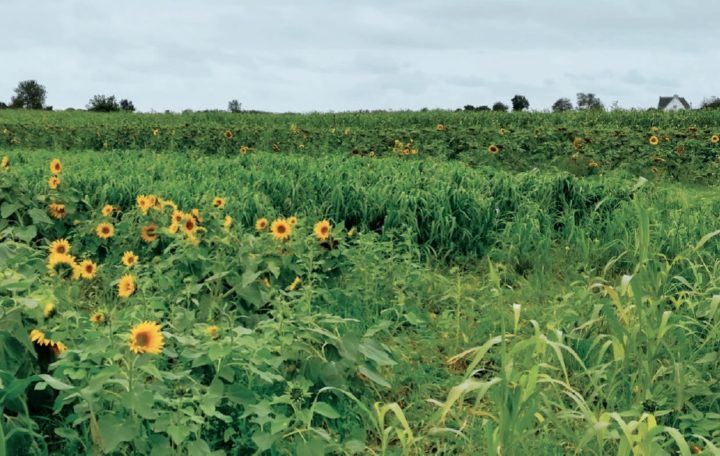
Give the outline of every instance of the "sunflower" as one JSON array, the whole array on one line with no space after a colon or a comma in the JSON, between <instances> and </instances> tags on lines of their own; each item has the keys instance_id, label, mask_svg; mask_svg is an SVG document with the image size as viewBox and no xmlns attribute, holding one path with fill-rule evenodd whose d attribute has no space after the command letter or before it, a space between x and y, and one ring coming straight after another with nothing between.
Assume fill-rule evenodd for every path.
<instances>
[{"instance_id":1,"label":"sunflower","mask_svg":"<svg viewBox=\"0 0 720 456\"><path fill-rule=\"evenodd\" d=\"M197 228L197 224L195 219L192 215L188 214L184 219L183 223L180 225L184 233L188 235L192 235L196 232Z\"/></svg>"},{"instance_id":2,"label":"sunflower","mask_svg":"<svg viewBox=\"0 0 720 456\"><path fill-rule=\"evenodd\" d=\"M444 124L440 123L436 125L436 130L439 131L444 131L445 129L445 128Z\"/></svg>"},{"instance_id":3,"label":"sunflower","mask_svg":"<svg viewBox=\"0 0 720 456\"><path fill-rule=\"evenodd\" d=\"M112 205L106 204L108 205L103 206L102 210L101 211L102 215L107 217L111 215L114 209Z\"/></svg>"},{"instance_id":4,"label":"sunflower","mask_svg":"<svg viewBox=\"0 0 720 456\"><path fill-rule=\"evenodd\" d=\"M183 212L178 210L174 210L171 216L171 223L174 223L179 224L184 218L186 214Z\"/></svg>"},{"instance_id":5,"label":"sunflower","mask_svg":"<svg viewBox=\"0 0 720 456\"><path fill-rule=\"evenodd\" d=\"M301 278L298 276L296 276L296 277L293 281L287 288L288 291L293 291L299 286L301 282Z\"/></svg>"},{"instance_id":6,"label":"sunflower","mask_svg":"<svg viewBox=\"0 0 720 456\"><path fill-rule=\"evenodd\" d=\"M56 355L60 355L62 353L66 350L66 346L61 342L52 340L47 338L44 332L37 329L33 329L30 334L30 340L40 346L50 347Z\"/></svg>"},{"instance_id":7,"label":"sunflower","mask_svg":"<svg viewBox=\"0 0 720 456\"><path fill-rule=\"evenodd\" d=\"M269 289L271 286L269 279L266 277L264 277L262 281L262 282L265 287Z\"/></svg>"},{"instance_id":8,"label":"sunflower","mask_svg":"<svg viewBox=\"0 0 720 456\"><path fill-rule=\"evenodd\" d=\"M56 275L66 276L68 272L72 274L77 264L75 258L67 254L62 254L52 253L48 258L47 268L50 275Z\"/></svg>"},{"instance_id":9,"label":"sunflower","mask_svg":"<svg viewBox=\"0 0 720 456\"><path fill-rule=\"evenodd\" d=\"M113 225L109 223L104 222L99 224L96 228L96 235L101 239L108 239L114 235L114 229Z\"/></svg>"},{"instance_id":10,"label":"sunflower","mask_svg":"<svg viewBox=\"0 0 720 456\"><path fill-rule=\"evenodd\" d=\"M135 292L136 288L135 281L132 275L128 274L122 276L118 283L118 296L121 298L126 298L131 296Z\"/></svg>"},{"instance_id":11,"label":"sunflower","mask_svg":"<svg viewBox=\"0 0 720 456\"><path fill-rule=\"evenodd\" d=\"M95 324L101 324L105 321L105 317L103 313L98 311L98 312L93 313L90 317L90 321Z\"/></svg>"},{"instance_id":12,"label":"sunflower","mask_svg":"<svg viewBox=\"0 0 720 456\"><path fill-rule=\"evenodd\" d=\"M291 226L295 226L297 223L297 217L295 216L292 216L288 217L287 221Z\"/></svg>"},{"instance_id":13,"label":"sunflower","mask_svg":"<svg viewBox=\"0 0 720 456\"><path fill-rule=\"evenodd\" d=\"M96 276L97 270L97 264L91 260L87 259L79 263L77 267L79 272L80 276L81 277L86 280L90 280Z\"/></svg>"},{"instance_id":14,"label":"sunflower","mask_svg":"<svg viewBox=\"0 0 720 456\"><path fill-rule=\"evenodd\" d=\"M271 231L272 235L275 239L282 240L287 240L292 233L292 227L286 220L282 219L277 219L272 222L271 227Z\"/></svg>"},{"instance_id":15,"label":"sunflower","mask_svg":"<svg viewBox=\"0 0 720 456\"><path fill-rule=\"evenodd\" d=\"M265 217L258 219L255 224L255 227L257 231L262 231L266 228L268 224L268 221Z\"/></svg>"},{"instance_id":16,"label":"sunflower","mask_svg":"<svg viewBox=\"0 0 720 456\"><path fill-rule=\"evenodd\" d=\"M52 203L48 205L48 209L52 217L59 220L65 218L67 215L64 204L62 204Z\"/></svg>"},{"instance_id":17,"label":"sunflower","mask_svg":"<svg viewBox=\"0 0 720 456\"><path fill-rule=\"evenodd\" d=\"M223 137L228 140L232 139L234 136L233 132L229 130L227 130L223 133Z\"/></svg>"},{"instance_id":18,"label":"sunflower","mask_svg":"<svg viewBox=\"0 0 720 456\"><path fill-rule=\"evenodd\" d=\"M710 140L711 140L711 143L716 144L720 142L720 135L713 135Z\"/></svg>"},{"instance_id":19,"label":"sunflower","mask_svg":"<svg viewBox=\"0 0 720 456\"><path fill-rule=\"evenodd\" d=\"M122 264L126 266L127 267L132 267L138 262L139 258L134 252L130 251L126 251L123 256L122 259Z\"/></svg>"},{"instance_id":20,"label":"sunflower","mask_svg":"<svg viewBox=\"0 0 720 456\"><path fill-rule=\"evenodd\" d=\"M572 142L574 147L577 149L581 149L583 144L583 142L582 138L578 137L575 137Z\"/></svg>"},{"instance_id":21,"label":"sunflower","mask_svg":"<svg viewBox=\"0 0 720 456\"><path fill-rule=\"evenodd\" d=\"M46 319L50 318L57 313L55 305L53 302L49 302L47 303L46 303L43 309L43 315Z\"/></svg>"},{"instance_id":22,"label":"sunflower","mask_svg":"<svg viewBox=\"0 0 720 456\"><path fill-rule=\"evenodd\" d=\"M314 229L313 231L316 236L319 240L323 241L327 240L330 236L331 232L331 225L328 220L322 220L314 225Z\"/></svg>"},{"instance_id":23,"label":"sunflower","mask_svg":"<svg viewBox=\"0 0 720 456\"><path fill-rule=\"evenodd\" d=\"M652 145L657 145L659 142L659 140L657 136L653 135L649 138L649 143Z\"/></svg>"},{"instance_id":24,"label":"sunflower","mask_svg":"<svg viewBox=\"0 0 720 456\"><path fill-rule=\"evenodd\" d=\"M487 149L488 153L492 154L493 155L497 154L499 151L499 149L497 145L491 144Z\"/></svg>"},{"instance_id":25,"label":"sunflower","mask_svg":"<svg viewBox=\"0 0 720 456\"><path fill-rule=\"evenodd\" d=\"M240 154L247 154L250 150L250 148L248 146L244 145L242 145L239 149Z\"/></svg>"},{"instance_id":26,"label":"sunflower","mask_svg":"<svg viewBox=\"0 0 720 456\"><path fill-rule=\"evenodd\" d=\"M179 223L173 222L172 222L168 228L169 233L174 234L175 234L178 232L179 228Z\"/></svg>"},{"instance_id":27,"label":"sunflower","mask_svg":"<svg viewBox=\"0 0 720 456\"><path fill-rule=\"evenodd\" d=\"M60 183L60 179L56 176L51 176L48 180L48 185L50 189L54 190L58 187Z\"/></svg>"},{"instance_id":28,"label":"sunflower","mask_svg":"<svg viewBox=\"0 0 720 456\"><path fill-rule=\"evenodd\" d=\"M224 219L223 226L225 231L227 232L229 231L231 227L233 222L233 218L229 215L226 215Z\"/></svg>"},{"instance_id":29,"label":"sunflower","mask_svg":"<svg viewBox=\"0 0 720 456\"><path fill-rule=\"evenodd\" d=\"M4 170L8 170L9 168L9 157L4 155L0 161L0 169Z\"/></svg>"},{"instance_id":30,"label":"sunflower","mask_svg":"<svg viewBox=\"0 0 720 456\"><path fill-rule=\"evenodd\" d=\"M198 209L197 208L193 208L190 212L195 219L197 224L201 224L203 221L203 220Z\"/></svg>"},{"instance_id":31,"label":"sunflower","mask_svg":"<svg viewBox=\"0 0 720 456\"><path fill-rule=\"evenodd\" d=\"M206 330L209 336L213 339L218 339L219 337L219 327L215 325L211 325L206 328Z\"/></svg>"},{"instance_id":32,"label":"sunflower","mask_svg":"<svg viewBox=\"0 0 720 456\"><path fill-rule=\"evenodd\" d=\"M177 210L177 206L175 202L171 200L167 200L160 198L158 198L158 205L159 203L161 209L168 207L172 208L174 211Z\"/></svg>"},{"instance_id":33,"label":"sunflower","mask_svg":"<svg viewBox=\"0 0 720 456\"><path fill-rule=\"evenodd\" d=\"M164 338L160 330L160 325L154 322L146 321L134 326L130 333L130 350L135 353L140 354L144 353L155 354L160 354L164 344Z\"/></svg>"},{"instance_id":34,"label":"sunflower","mask_svg":"<svg viewBox=\"0 0 720 456\"><path fill-rule=\"evenodd\" d=\"M67 254L71 251L71 247L68 241L64 239L59 239L54 241L50 245L49 250L50 254Z\"/></svg>"},{"instance_id":35,"label":"sunflower","mask_svg":"<svg viewBox=\"0 0 720 456\"><path fill-rule=\"evenodd\" d=\"M502 128L499 129L499 134L502 135L504 135L506 133L506 129Z\"/></svg>"},{"instance_id":36,"label":"sunflower","mask_svg":"<svg viewBox=\"0 0 720 456\"><path fill-rule=\"evenodd\" d=\"M152 131L152 135L157 137L158 135L159 137L160 132L161 131L157 128L153 128Z\"/></svg>"},{"instance_id":37,"label":"sunflower","mask_svg":"<svg viewBox=\"0 0 720 456\"><path fill-rule=\"evenodd\" d=\"M218 209L224 208L225 204L225 199L221 197L215 197L213 200L212 205L216 208L220 208Z\"/></svg>"},{"instance_id":38,"label":"sunflower","mask_svg":"<svg viewBox=\"0 0 720 456\"><path fill-rule=\"evenodd\" d=\"M158 228L157 224L151 223L153 224L146 225L141 228L140 238L146 243L150 243L158 239L159 235L155 232Z\"/></svg>"},{"instance_id":39,"label":"sunflower","mask_svg":"<svg viewBox=\"0 0 720 456\"><path fill-rule=\"evenodd\" d=\"M152 195L138 195L136 198L136 203L138 207L144 215L147 215L148 210L153 207L156 203L156 198Z\"/></svg>"},{"instance_id":40,"label":"sunflower","mask_svg":"<svg viewBox=\"0 0 720 456\"><path fill-rule=\"evenodd\" d=\"M62 165L59 159L55 159L51 161L50 168L50 172L55 175L61 174L62 170Z\"/></svg>"}]
</instances>

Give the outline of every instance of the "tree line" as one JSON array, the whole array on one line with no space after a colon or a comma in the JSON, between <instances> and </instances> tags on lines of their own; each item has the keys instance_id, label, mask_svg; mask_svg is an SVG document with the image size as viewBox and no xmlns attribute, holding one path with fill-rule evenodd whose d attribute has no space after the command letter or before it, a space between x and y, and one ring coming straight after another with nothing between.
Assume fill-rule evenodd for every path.
<instances>
[{"instance_id":1,"label":"tree line","mask_svg":"<svg viewBox=\"0 0 720 456\"><path fill-rule=\"evenodd\" d=\"M0 109L8 108L15 109L36 109L53 110L52 106L46 106L47 91L45 87L34 80L20 81L16 88L9 104L0 102ZM93 96L86 106L87 111L102 112L134 112L135 108L133 102L127 99L117 100L114 95L109 96L99 94ZM474 106L469 104L464 106L464 111L486 111L507 112L512 106L512 111L516 112L529 110L530 105L529 100L523 95L514 95L510 101L511 107L499 101L495 103L490 107L486 105ZM604 111L605 107L602 101L593 93L576 93L576 109L581 110L589 110ZM553 103L551 108L553 112L565 112L575 109L572 102L569 98L560 98ZM703 100L700 109L720 108L720 98L714 96ZM228 103L228 111L235 113L241 112L241 103L234 99ZM613 109L617 106L615 101Z\"/></svg>"}]
</instances>

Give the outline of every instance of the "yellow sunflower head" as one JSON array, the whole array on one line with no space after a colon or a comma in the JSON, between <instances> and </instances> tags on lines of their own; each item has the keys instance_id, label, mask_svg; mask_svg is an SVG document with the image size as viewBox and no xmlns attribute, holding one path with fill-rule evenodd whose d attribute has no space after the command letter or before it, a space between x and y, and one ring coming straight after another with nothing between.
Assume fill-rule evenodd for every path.
<instances>
[{"instance_id":1,"label":"yellow sunflower head","mask_svg":"<svg viewBox=\"0 0 720 456\"><path fill-rule=\"evenodd\" d=\"M52 203L48 205L48 209L52 217L59 220L65 218L67 214L64 204Z\"/></svg>"},{"instance_id":2,"label":"yellow sunflower head","mask_svg":"<svg viewBox=\"0 0 720 456\"><path fill-rule=\"evenodd\" d=\"M97 225L96 230L96 235L101 239L108 239L114 235L114 229L113 225L109 223L104 222Z\"/></svg>"},{"instance_id":3,"label":"yellow sunflower head","mask_svg":"<svg viewBox=\"0 0 720 456\"><path fill-rule=\"evenodd\" d=\"M203 222L203 218L202 218L198 209L196 208L192 208L194 209L191 209L190 213L195 219L197 224L201 224Z\"/></svg>"},{"instance_id":4,"label":"yellow sunflower head","mask_svg":"<svg viewBox=\"0 0 720 456\"><path fill-rule=\"evenodd\" d=\"M272 222L271 227L271 233L274 238L280 240L287 240L292 233L292 227L286 220L282 219L277 219Z\"/></svg>"},{"instance_id":5,"label":"yellow sunflower head","mask_svg":"<svg viewBox=\"0 0 720 456\"><path fill-rule=\"evenodd\" d=\"M65 239L59 239L54 241L50 244L49 251L50 254L69 254L71 249L69 242Z\"/></svg>"},{"instance_id":6,"label":"yellow sunflower head","mask_svg":"<svg viewBox=\"0 0 720 456\"><path fill-rule=\"evenodd\" d=\"M225 199L219 196L214 198L212 204L215 208L220 208L218 209L224 208L225 204Z\"/></svg>"},{"instance_id":7,"label":"yellow sunflower head","mask_svg":"<svg viewBox=\"0 0 720 456\"><path fill-rule=\"evenodd\" d=\"M61 174L62 170L62 165L59 159L53 159L50 164L50 172L55 175Z\"/></svg>"},{"instance_id":8,"label":"yellow sunflower head","mask_svg":"<svg viewBox=\"0 0 720 456\"><path fill-rule=\"evenodd\" d=\"M102 215L107 217L111 215L114 209L112 205L106 204L108 205L103 206L102 210L101 211Z\"/></svg>"},{"instance_id":9,"label":"yellow sunflower head","mask_svg":"<svg viewBox=\"0 0 720 456\"><path fill-rule=\"evenodd\" d=\"M186 214L183 212L178 210L174 210L171 216L171 222L174 223L179 224L184 218Z\"/></svg>"},{"instance_id":10,"label":"yellow sunflower head","mask_svg":"<svg viewBox=\"0 0 720 456\"><path fill-rule=\"evenodd\" d=\"M328 220L322 220L322 221L315 223L313 231L318 240L325 241L330 237L331 233L331 225Z\"/></svg>"},{"instance_id":11,"label":"yellow sunflower head","mask_svg":"<svg viewBox=\"0 0 720 456\"><path fill-rule=\"evenodd\" d=\"M58 187L60 183L60 179L56 176L51 176L48 180L48 185L50 189L54 190Z\"/></svg>"},{"instance_id":12,"label":"yellow sunflower head","mask_svg":"<svg viewBox=\"0 0 720 456\"><path fill-rule=\"evenodd\" d=\"M506 129L504 128L500 128L498 132L499 132L500 135L504 135L506 133Z\"/></svg>"},{"instance_id":13,"label":"yellow sunflower head","mask_svg":"<svg viewBox=\"0 0 720 456\"><path fill-rule=\"evenodd\" d=\"M52 349L53 353L57 356L61 354L66 350L66 346L61 342L52 340L46 337L45 333L42 331L37 329L33 329L30 334L30 340L37 345L41 347L48 347Z\"/></svg>"},{"instance_id":14,"label":"yellow sunflower head","mask_svg":"<svg viewBox=\"0 0 720 456\"><path fill-rule=\"evenodd\" d=\"M189 235L193 235L197 230L197 223L195 217L189 214L187 214L180 226L185 234Z\"/></svg>"},{"instance_id":15,"label":"yellow sunflower head","mask_svg":"<svg viewBox=\"0 0 720 456\"><path fill-rule=\"evenodd\" d=\"M160 354L164 345L164 337L160 329L160 325L154 322L146 321L134 326L130 333L130 350L135 353L140 354L144 353L153 354Z\"/></svg>"},{"instance_id":16,"label":"yellow sunflower head","mask_svg":"<svg viewBox=\"0 0 720 456\"><path fill-rule=\"evenodd\" d=\"M0 160L0 169L4 170L8 170L9 168L10 162L9 157L5 155Z\"/></svg>"},{"instance_id":17,"label":"yellow sunflower head","mask_svg":"<svg viewBox=\"0 0 720 456\"><path fill-rule=\"evenodd\" d=\"M43 315L46 319L50 318L56 314L57 312L54 302L47 302L43 308Z\"/></svg>"},{"instance_id":18,"label":"yellow sunflower head","mask_svg":"<svg viewBox=\"0 0 720 456\"><path fill-rule=\"evenodd\" d=\"M240 154L247 154L250 150L250 148L248 146L244 145L242 145L239 149Z\"/></svg>"},{"instance_id":19,"label":"yellow sunflower head","mask_svg":"<svg viewBox=\"0 0 720 456\"><path fill-rule=\"evenodd\" d=\"M445 129L445 128L444 124L440 123L439 122L436 126L436 130L439 131L444 131Z\"/></svg>"},{"instance_id":20,"label":"yellow sunflower head","mask_svg":"<svg viewBox=\"0 0 720 456\"><path fill-rule=\"evenodd\" d=\"M292 216L288 217L287 221L291 226L295 226L297 223L297 217L295 216Z\"/></svg>"},{"instance_id":21,"label":"yellow sunflower head","mask_svg":"<svg viewBox=\"0 0 720 456\"><path fill-rule=\"evenodd\" d=\"M226 130L223 134L224 138L228 140L232 139L234 136L233 132L229 130Z\"/></svg>"},{"instance_id":22,"label":"yellow sunflower head","mask_svg":"<svg viewBox=\"0 0 720 456\"><path fill-rule=\"evenodd\" d=\"M230 230L231 227L233 222L233 218L229 215L225 215L224 222L223 220L223 225L224 229L226 232Z\"/></svg>"},{"instance_id":23,"label":"yellow sunflower head","mask_svg":"<svg viewBox=\"0 0 720 456\"><path fill-rule=\"evenodd\" d=\"M301 278L298 276L296 276L296 277L293 281L287 288L288 291L293 291L299 286L301 282Z\"/></svg>"},{"instance_id":24,"label":"yellow sunflower head","mask_svg":"<svg viewBox=\"0 0 720 456\"><path fill-rule=\"evenodd\" d=\"M123 255L122 260L122 264L128 268L134 266L137 262L139 258L134 252L130 251L126 251Z\"/></svg>"},{"instance_id":25,"label":"yellow sunflower head","mask_svg":"<svg viewBox=\"0 0 720 456\"><path fill-rule=\"evenodd\" d=\"M127 298L131 296L135 292L136 288L134 277L129 274L125 274L127 275L122 276L118 283L118 296L121 298Z\"/></svg>"},{"instance_id":26,"label":"yellow sunflower head","mask_svg":"<svg viewBox=\"0 0 720 456\"><path fill-rule=\"evenodd\" d=\"M720 135L715 135L711 136L711 143L716 144L720 142Z\"/></svg>"},{"instance_id":27,"label":"yellow sunflower head","mask_svg":"<svg viewBox=\"0 0 720 456\"><path fill-rule=\"evenodd\" d=\"M102 312L98 311L93 313L90 317L90 321L95 324L102 324L105 320L105 316Z\"/></svg>"},{"instance_id":28,"label":"yellow sunflower head","mask_svg":"<svg viewBox=\"0 0 720 456\"><path fill-rule=\"evenodd\" d=\"M488 153L494 155L498 154L499 150L498 146L491 144L492 145L488 146Z\"/></svg>"},{"instance_id":29,"label":"yellow sunflower head","mask_svg":"<svg viewBox=\"0 0 720 456\"><path fill-rule=\"evenodd\" d=\"M77 265L78 271L81 277L86 280L90 280L94 278L97 272L97 264L91 260L87 259L81 262Z\"/></svg>"},{"instance_id":30,"label":"yellow sunflower head","mask_svg":"<svg viewBox=\"0 0 720 456\"><path fill-rule=\"evenodd\" d=\"M652 145L656 145L659 143L659 139L657 136L653 135L649 138L649 143Z\"/></svg>"},{"instance_id":31,"label":"yellow sunflower head","mask_svg":"<svg viewBox=\"0 0 720 456\"><path fill-rule=\"evenodd\" d=\"M158 229L158 225L152 223L142 227L141 230L140 236L143 241L147 243L151 243L159 238L159 236L156 231Z\"/></svg>"},{"instance_id":32,"label":"yellow sunflower head","mask_svg":"<svg viewBox=\"0 0 720 456\"><path fill-rule=\"evenodd\" d=\"M57 275L63 278L74 275L73 274L77 265L75 258L67 254L51 253L48 259L48 271L50 275Z\"/></svg>"},{"instance_id":33,"label":"yellow sunflower head","mask_svg":"<svg viewBox=\"0 0 720 456\"><path fill-rule=\"evenodd\" d=\"M255 227L257 231L264 231L268 224L268 220L267 219L263 217L256 220Z\"/></svg>"},{"instance_id":34,"label":"yellow sunflower head","mask_svg":"<svg viewBox=\"0 0 720 456\"><path fill-rule=\"evenodd\" d=\"M206 329L207 332L209 336L213 339L218 339L219 337L219 327L215 325L209 325Z\"/></svg>"},{"instance_id":35,"label":"yellow sunflower head","mask_svg":"<svg viewBox=\"0 0 720 456\"><path fill-rule=\"evenodd\" d=\"M152 135L156 137L159 136L160 132L161 131L157 128L152 128Z\"/></svg>"}]
</instances>

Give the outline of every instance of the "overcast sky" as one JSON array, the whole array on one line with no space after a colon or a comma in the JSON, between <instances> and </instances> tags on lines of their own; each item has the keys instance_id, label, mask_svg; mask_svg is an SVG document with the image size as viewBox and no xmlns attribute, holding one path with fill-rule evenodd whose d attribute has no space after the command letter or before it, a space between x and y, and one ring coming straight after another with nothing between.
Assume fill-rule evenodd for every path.
<instances>
[{"instance_id":1,"label":"overcast sky","mask_svg":"<svg viewBox=\"0 0 720 456\"><path fill-rule=\"evenodd\" d=\"M506 102L517 92L528 97L532 109L547 110L559 96L574 99L577 92L594 92L608 105L617 100L622 107L656 107L659 95L680 94L697 107L705 96L720 95L720 0L207 0L0 0L0 100L8 102L19 80L36 79L48 89L48 103L56 109L85 106L94 93L131 99L139 110L226 109L228 100L237 98L245 109L276 111L327 111L331 110L449 108Z\"/></svg>"}]
</instances>

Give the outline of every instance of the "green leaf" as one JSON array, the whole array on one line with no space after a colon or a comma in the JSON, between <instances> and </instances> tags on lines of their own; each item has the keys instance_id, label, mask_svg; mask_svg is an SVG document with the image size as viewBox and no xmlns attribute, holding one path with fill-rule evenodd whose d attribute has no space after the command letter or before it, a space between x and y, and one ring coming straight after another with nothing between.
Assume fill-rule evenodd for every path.
<instances>
[{"instance_id":1,"label":"green leaf","mask_svg":"<svg viewBox=\"0 0 720 456\"><path fill-rule=\"evenodd\" d=\"M19 204L7 202L4 202L0 207L0 217L5 218L7 218L14 213L21 207Z\"/></svg>"},{"instance_id":2,"label":"green leaf","mask_svg":"<svg viewBox=\"0 0 720 456\"><path fill-rule=\"evenodd\" d=\"M27 211L32 220L33 224L52 224L53 222L44 210L38 208L34 208Z\"/></svg>"},{"instance_id":3,"label":"green leaf","mask_svg":"<svg viewBox=\"0 0 720 456\"><path fill-rule=\"evenodd\" d=\"M132 425L131 421L127 419L121 419L113 415L109 414L101 416L98 420L98 424L101 436L101 445L104 452L109 453L115 451L120 443L130 441L137 435L137 427Z\"/></svg>"},{"instance_id":4,"label":"green leaf","mask_svg":"<svg viewBox=\"0 0 720 456\"><path fill-rule=\"evenodd\" d=\"M359 351L369 359L374 361L381 366L390 366L397 364L388 355L384 348L379 343L372 339L365 339L358 347Z\"/></svg>"},{"instance_id":5,"label":"green leaf","mask_svg":"<svg viewBox=\"0 0 720 456\"><path fill-rule=\"evenodd\" d=\"M46 383L51 387L56 390L66 390L74 388L73 386L62 382L47 374L40 374L39 377ZM37 384L35 389L45 389L37 387L43 382Z\"/></svg>"},{"instance_id":6,"label":"green leaf","mask_svg":"<svg viewBox=\"0 0 720 456\"><path fill-rule=\"evenodd\" d=\"M325 402L320 401L315 403L314 412L327 418L332 419L336 419L340 417L340 414L329 404Z\"/></svg>"},{"instance_id":7,"label":"green leaf","mask_svg":"<svg viewBox=\"0 0 720 456\"><path fill-rule=\"evenodd\" d=\"M13 233L16 238L24 242L30 242L37 234L37 229L34 224L22 227L16 227L13 229Z\"/></svg>"},{"instance_id":8,"label":"green leaf","mask_svg":"<svg viewBox=\"0 0 720 456\"><path fill-rule=\"evenodd\" d=\"M360 373L375 383L382 386L387 388L391 388L391 385L378 373L376 371L365 365L361 365L358 369Z\"/></svg>"}]
</instances>

